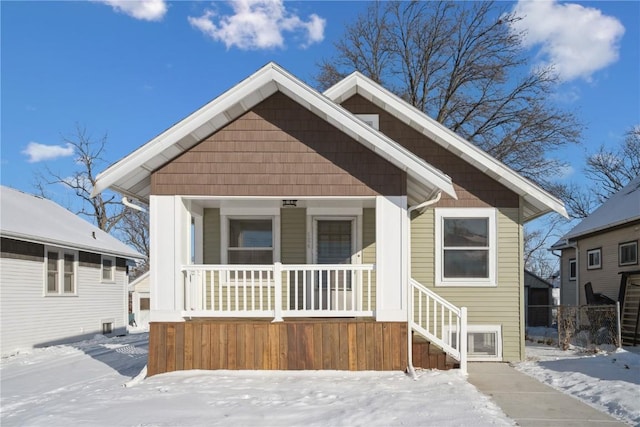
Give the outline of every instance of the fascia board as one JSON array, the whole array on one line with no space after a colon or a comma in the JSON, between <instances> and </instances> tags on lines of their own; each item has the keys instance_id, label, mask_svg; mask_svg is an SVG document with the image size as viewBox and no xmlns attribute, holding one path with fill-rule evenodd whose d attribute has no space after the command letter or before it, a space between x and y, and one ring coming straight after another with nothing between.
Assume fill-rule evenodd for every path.
<instances>
[{"instance_id":1,"label":"fascia board","mask_svg":"<svg viewBox=\"0 0 640 427\"><path fill-rule=\"evenodd\" d=\"M425 114L358 72L354 72L337 84L325 91L324 95L336 102L343 102L345 93L353 94L353 86L357 87L355 92L369 100L377 99L381 102L374 102L402 121L430 138L443 147L463 157L482 171L525 198L532 204L531 196L536 199L533 205L544 211L552 210L568 218L568 214L562 202L536 185L526 179L476 146L467 141L440 123Z\"/></svg>"}]
</instances>

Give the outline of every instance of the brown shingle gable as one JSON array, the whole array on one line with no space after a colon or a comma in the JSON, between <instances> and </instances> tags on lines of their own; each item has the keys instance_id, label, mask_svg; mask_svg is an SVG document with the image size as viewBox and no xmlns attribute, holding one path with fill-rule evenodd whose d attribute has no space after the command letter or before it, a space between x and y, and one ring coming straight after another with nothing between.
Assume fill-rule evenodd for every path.
<instances>
[{"instance_id":1,"label":"brown shingle gable","mask_svg":"<svg viewBox=\"0 0 640 427\"><path fill-rule=\"evenodd\" d=\"M438 205L442 207L482 207L489 206L510 207L519 208L519 196L515 193L482 172L461 158L452 153L374 104L361 96L356 94L343 102L341 105L354 114L378 114L380 131L417 155L430 164L439 169L451 177L458 199L458 201L444 194Z\"/></svg>"},{"instance_id":2,"label":"brown shingle gable","mask_svg":"<svg viewBox=\"0 0 640 427\"><path fill-rule=\"evenodd\" d=\"M159 195L274 196L347 196L406 195L406 174L362 145L281 93L276 93L240 117L154 172L151 178L152 194Z\"/></svg>"}]
</instances>

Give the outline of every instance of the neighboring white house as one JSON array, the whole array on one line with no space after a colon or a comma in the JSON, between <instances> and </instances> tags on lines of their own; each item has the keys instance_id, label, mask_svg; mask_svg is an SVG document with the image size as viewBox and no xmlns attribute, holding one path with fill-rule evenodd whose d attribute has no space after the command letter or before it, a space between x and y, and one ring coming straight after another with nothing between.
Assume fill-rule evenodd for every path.
<instances>
[{"instance_id":1,"label":"neighboring white house","mask_svg":"<svg viewBox=\"0 0 640 427\"><path fill-rule=\"evenodd\" d=\"M130 325L134 325L140 328L146 328L149 326L150 306L150 298L149 273L148 271L135 279L129 286L129 290L131 299L132 314L132 320L130 317Z\"/></svg>"},{"instance_id":2,"label":"neighboring white house","mask_svg":"<svg viewBox=\"0 0 640 427\"><path fill-rule=\"evenodd\" d=\"M0 353L4 356L26 349L82 339L98 334L108 335L125 333L128 319L127 308L127 261L145 258L133 249L52 201L0 186L0 229L1 245L0 268Z\"/></svg>"}]
</instances>

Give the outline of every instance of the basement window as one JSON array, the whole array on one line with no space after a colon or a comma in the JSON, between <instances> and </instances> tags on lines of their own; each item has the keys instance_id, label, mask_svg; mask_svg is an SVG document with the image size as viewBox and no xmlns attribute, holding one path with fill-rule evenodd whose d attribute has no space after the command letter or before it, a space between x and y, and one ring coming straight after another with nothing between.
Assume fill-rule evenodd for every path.
<instances>
[{"instance_id":1,"label":"basement window","mask_svg":"<svg viewBox=\"0 0 640 427\"><path fill-rule=\"evenodd\" d=\"M113 322L103 322L102 325L102 334L105 335L112 334L113 332Z\"/></svg>"},{"instance_id":2,"label":"basement window","mask_svg":"<svg viewBox=\"0 0 640 427\"><path fill-rule=\"evenodd\" d=\"M501 325L481 325L471 324L467 326L467 356L470 361L502 361L502 346ZM455 342L457 333L455 329L451 332L451 341ZM446 330L445 331L445 337L449 336Z\"/></svg>"}]
</instances>

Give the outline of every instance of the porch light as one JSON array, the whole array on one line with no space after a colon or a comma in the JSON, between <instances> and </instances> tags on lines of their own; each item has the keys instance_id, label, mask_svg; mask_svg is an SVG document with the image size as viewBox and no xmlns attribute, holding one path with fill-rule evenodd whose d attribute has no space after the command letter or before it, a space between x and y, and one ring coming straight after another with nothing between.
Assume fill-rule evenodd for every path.
<instances>
[{"instance_id":1,"label":"porch light","mask_svg":"<svg viewBox=\"0 0 640 427\"><path fill-rule=\"evenodd\" d=\"M285 207L296 207L297 205L297 200L282 200L282 206Z\"/></svg>"}]
</instances>

